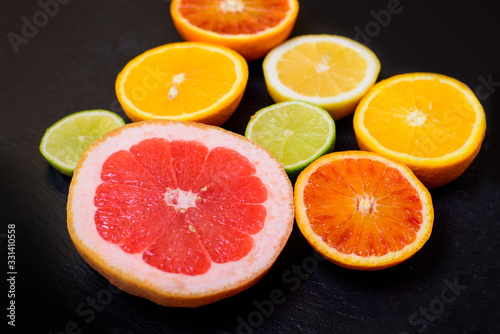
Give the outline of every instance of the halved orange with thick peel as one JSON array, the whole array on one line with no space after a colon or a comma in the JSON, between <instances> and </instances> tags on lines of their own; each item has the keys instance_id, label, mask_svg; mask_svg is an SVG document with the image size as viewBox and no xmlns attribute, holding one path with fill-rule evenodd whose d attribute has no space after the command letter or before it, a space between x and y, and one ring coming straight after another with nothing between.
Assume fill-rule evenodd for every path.
<instances>
[{"instance_id":1,"label":"halved orange with thick peel","mask_svg":"<svg viewBox=\"0 0 500 334\"><path fill-rule=\"evenodd\" d=\"M236 52L225 47L205 43L187 42L180 42L163 45L147 51L130 61L119 74L117 78L115 88L118 99L128 117L133 121L139 121L151 119L167 119L181 121L192 121L214 125L221 125L232 115L242 98L248 79L248 67L244 58Z\"/></svg>"},{"instance_id":2,"label":"halved orange with thick peel","mask_svg":"<svg viewBox=\"0 0 500 334\"><path fill-rule=\"evenodd\" d=\"M356 109L353 122L356 138L361 149L376 152L402 162L412 169L419 179L429 188L439 187L456 179L467 169L479 152L486 132L486 117L482 106L471 90L463 83L453 78L444 75L432 73L410 73L393 76L374 85L361 101Z\"/></svg>"},{"instance_id":3,"label":"halved orange with thick peel","mask_svg":"<svg viewBox=\"0 0 500 334\"><path fill-rule=\"evenodd\" d=\"M374 153L361 151L347 151L328 154L318 159L301 172L296 182L294 193L297 223L302 233L312 247L327 259L343 267L361 270L379 270L399 264L414 255L425 243L431 235L434 216L434 212L430 193L416 177L410 169L403 164Z\"/></svg>"},{"instance_id":4,"label":"halved orange with thick peel","mask_svg":"<svg viewBox=\"0 0 500 334\"><path fill-rule=\"evenodd\" d=\"M178 31L185 40L205 42L228 47L238 52L249 61L263 57L271 49L285 40L291 32L298 14L299 4L297 0L173 0L171 4L171 16Z\"/></svg>"}]
</instances>

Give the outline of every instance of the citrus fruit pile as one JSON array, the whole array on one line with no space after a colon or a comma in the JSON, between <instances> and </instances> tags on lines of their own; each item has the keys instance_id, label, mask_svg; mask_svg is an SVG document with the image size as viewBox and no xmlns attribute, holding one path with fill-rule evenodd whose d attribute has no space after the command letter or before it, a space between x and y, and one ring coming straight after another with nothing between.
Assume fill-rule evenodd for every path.
<instances>
[{"instance_id":1,"label":"citrus fruit pile","mask_svg":"<svg viewBox=\"0 0 500 334\"><path fill-rule=\"evenodd\" d=\"M115 88L119 102L132 124L125 125L120 117L106 111L75 113L46 130L39 150L56 169L72 177L67 206L68 231L79 253L94 268L123 290L167 306L197 307L231 296L251 286L270 269L288 240L294 220L305 238L321 255L340 266L360 270L379 270L401 263L421 249L430 236L435 215L429 188L441 186L454 180L466 170L480 150L486 128L484 110L472 91L460 81L435 73L408 73L375 83L382 65L371 49L349 38L325 34L300 36L287 40L298 14L298 0L173 0L170 7L172 20L185 42L170 43L144 52L127 63L117 77ZM243 136L218 128L238 109L249 78L247 61L263 58L264 81L270 96L276 103L259 110L251 118ZM335 152L336 121L353 114L353 127L360 151ZM295 190L289 180L296 177Z\"/></svg>"}]
</instances>

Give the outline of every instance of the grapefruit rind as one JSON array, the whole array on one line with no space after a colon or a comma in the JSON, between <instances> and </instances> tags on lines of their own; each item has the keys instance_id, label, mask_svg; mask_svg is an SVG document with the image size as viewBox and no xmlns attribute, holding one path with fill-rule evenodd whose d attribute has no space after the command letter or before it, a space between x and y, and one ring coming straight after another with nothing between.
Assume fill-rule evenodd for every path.
<instances>
[{"instance_id":1,"label":"grapefruit rind","mask_svg":"<svg viewBox=\"0 0 500 334\"><path fill-rule=\"evenodd\" d=\"M198 41L227 47L239 53L248 61L256 60L265 56L272 48L286 40L293 28L299 11L299 2L296 0L289 0L288 2L290 9L284 19L276 25L272 27L253 34L244 34L224 35L203 29L192 24L181 14L179 8L181 0L173 0L170 9L172 18L178 32L186 41Z\"/></svg>"},{"instance_id":2,"label":"grapefruit rind","mask_svg":"<svg viewBox=\"0 0 500 334\"><path fill-rule=\"evenodd\" d=\"M248 80L248 66L244 58L236 52L226 47L197 42L177 42L159 46L144 52L128 62L118 75L115 84L115 88L118 100L128 117L134 122L152 119L166 119L170 120L198 122L213 125L222 125L234 112L238 106L243 96ZM214 104L204 109L199 110L195 112L178 115L154 115L138 108L128 96L125 86L128 74L148 56L164 52L173 49L184 49L188 50L191 48L200 48L210 52L214 52L221 53L233 62L236 79L234 84L231 89Z\"/></svg>"},{"instance_id":3,"label":"grapefruit rind","mask_svg":"<svg viewBox=\"0 0 500 334\"><path fill-rule=\"evenodd\" d=\"M486 130L486 118L483 107L469 87L457 80L444 75L432 73L407 73L393 76L380 82L373 86L361 100L355 111L353 121L356 138L360 149L375 152L396 160L400 161L409 167L427 188L435 188L446 184L456 179L465 171L475 158L479 152ZM471 135L461 148L440 157L434 157L430 158L418 157L388 149L380 144L370 133L363 122L364 114L372 99L381 91L399 82L409 80L438 80L455 88L467 96L467 100L476 112L476 119L472 128Z\"/></svg>"},{"instance_id":4,"label":"grapefruit rind","mask_svg":"<svg viewBox=\"0 0 500 334\"><path fill-rule=\"evenodd\" d=\"M344 268L367 271L379 270L394 266L406 260L412 256L423 247L431 235L434 217L434 213L431 195L425 186L419 181L411 170L406 166L393 160L386 158L375 153L360 151L346 151L332 153L322 156L302 171L295 184L294 196L295 200L296 219L298 227L310 245L320 254L330 261ZM398 170L414 187L418 193L422 203L422 221L420 229L416 234L415 241L396 252L391 252L382 256L371 256L365 257L354 254L345 254L326 244L321 237L314 232L310 224L306 211L303 194L309 178L317 169L320 166L335 159L340 159L355 158L353 159L363 158L374 159Z\"/></svg>"},{"instance_id":5,"label":"grapefruit rind","mask_svg":"<svg viewBox=\"0 0 500 334\"><path fill-rule=\"evenodd\" d=\"M89 146L78 162L69 190L67 209L67 217L69 234L78 251L87 262L113 284L131 294L144 297L164 306L197 307L231 296L249 287L259 280L270 268L283 248L292 230L294 218L293 193L291 184L284 170L277 160L268 152L244 137L216 127L195 123L164 120L151 120L126 125L110 133ZM100 178L101 166L111 153L121 150L127 150L133 145L143 140L155 137L164 138L168 140L198 140L211 149L220 146L235 150L243 155L253 163L257 171L255 175L263 181L268 190L268 200L262 204L267 209L267 217L263 229L253 236L255 244L250 253L238 262L230 262L222 264L214 263L206 274L194 276L170 273L158 269L144 262L141 254L127 254L118 245L107 242L98 234L94 220L95 211L94 200L95 188L102 182Z\"/></svg>"}]
</instances>

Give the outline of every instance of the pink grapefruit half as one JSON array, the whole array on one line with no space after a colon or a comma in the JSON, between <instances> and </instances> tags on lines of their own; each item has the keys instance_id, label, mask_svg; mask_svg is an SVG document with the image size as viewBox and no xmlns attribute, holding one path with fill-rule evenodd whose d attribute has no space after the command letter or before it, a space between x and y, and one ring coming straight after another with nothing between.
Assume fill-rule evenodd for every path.
<instances>
[{"instance_id":1,"label":"pink grapefruit half","mask_svg":"<svg viewBox=\"0 0 500 334\"><path fill-rule=\"evenodd\" d=\"M281 164L268 152L244 137L216 127L195 123L154 120L126 125L108 134L87 148L78 162L70 187L67 208L68 231L79 253L94 268L118 287L131 294L147 298L159 304L167 306L198 307L231 296L251 286L268 271L282 250L292 230L294 215L292 186Z\"/></svg>"}]
</instances>

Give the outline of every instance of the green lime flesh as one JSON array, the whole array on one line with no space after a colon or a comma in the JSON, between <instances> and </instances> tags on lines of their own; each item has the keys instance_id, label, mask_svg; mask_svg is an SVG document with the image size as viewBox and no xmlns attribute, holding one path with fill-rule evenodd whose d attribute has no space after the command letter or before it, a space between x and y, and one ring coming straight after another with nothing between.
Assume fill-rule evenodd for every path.
<instances>
[{"instance_id":1,"label":"green lime flesh","mask_svg":"<svg viewBox=\"0 0 500 334\"><path fill-rule=\"evenodd\" d=\"M72 176L79 158L87 146L110 131L119 127L125 124L124 120L118 115L112 112L104 110L87 110L74 113L61 119L48 128L42 138L39 149L44 158L56 169L65 175Z\"/></svg>"},{"instance_id":2,"label":"green lime flesh","mask_svg":"<svg viewBox=\"0 0 500 334\"><path fill-rule=\"evenodd\" d=\"M256 143L270 151L281 163L289 175L295 175L321 156L332 151L335 145L336 137L335 122L329 113L316 105L301 101L288 101L271 105L258 111L251 119L246 128L245 136Z\"/></svg>"}]
</instances>

